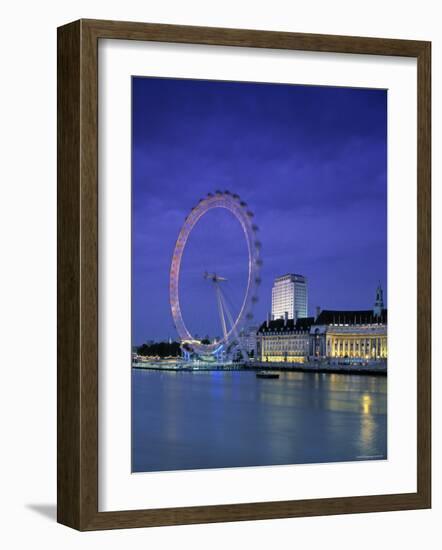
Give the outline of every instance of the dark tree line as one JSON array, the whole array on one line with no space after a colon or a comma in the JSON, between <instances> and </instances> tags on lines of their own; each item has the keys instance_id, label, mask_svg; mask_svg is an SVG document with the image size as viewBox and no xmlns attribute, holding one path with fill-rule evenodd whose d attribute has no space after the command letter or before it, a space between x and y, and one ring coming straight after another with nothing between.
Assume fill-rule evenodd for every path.
<instances>
[{"instance_id":1,"label":"dark tree line","mask_svg":"<svg viewBox=\"0 0 442 550\"><path fill-rule=\"evenodd\" d=\"M161 357L174 356L181 356L180 347L179 342L157 342L159 343L148 344L144 344L138 347L137 350L138 355L145 356L157 356Z\"/></svg>"}]
</instances>

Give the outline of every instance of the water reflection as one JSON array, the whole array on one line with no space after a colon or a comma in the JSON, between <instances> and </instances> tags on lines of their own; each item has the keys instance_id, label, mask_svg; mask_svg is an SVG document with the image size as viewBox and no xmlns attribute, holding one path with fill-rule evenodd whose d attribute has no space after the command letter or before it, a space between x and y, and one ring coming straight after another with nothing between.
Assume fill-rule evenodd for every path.
<instances>
[{"instance_id":1,"label":"water reflection","mask_svg":"<svg viewBox=\"0 0 442 550\"><path fill-rule=\"evenodd\" d=\"M386 404L387 400L386 381L385 377L308 373L283 373L278 380L257 379L254 372L190 372L181 373L133 370L133 471L148 471L341 461L371 458L386 458Z\"/></svg>"},{"instance_id":2,"label":"water reflection","mask_svg":"<svg viewBox=\"0 0 442 550\"><path fill-rule=\"evenodd\" d=\"M370 414L372 401L372 400L370 396L371 395L365 394L361 397L361 405L364 415L366 415Z\"/></svg>"}]
</instances>

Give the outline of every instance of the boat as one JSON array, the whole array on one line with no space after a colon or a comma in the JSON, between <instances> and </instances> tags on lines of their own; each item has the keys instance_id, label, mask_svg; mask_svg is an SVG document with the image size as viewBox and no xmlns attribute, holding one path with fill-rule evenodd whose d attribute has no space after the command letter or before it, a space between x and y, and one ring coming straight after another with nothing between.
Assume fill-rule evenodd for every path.
<instances>
[{"instance_id":1,"label":"boat","mask_svg":"<svg viewBox=\"0 0 442 550\"><path fill-rule=\"evenodd\" d=\"M280 375L276 372L262 371L256 373L256 377L259 378L278 379Z\"/></svg>"}]
</instances>

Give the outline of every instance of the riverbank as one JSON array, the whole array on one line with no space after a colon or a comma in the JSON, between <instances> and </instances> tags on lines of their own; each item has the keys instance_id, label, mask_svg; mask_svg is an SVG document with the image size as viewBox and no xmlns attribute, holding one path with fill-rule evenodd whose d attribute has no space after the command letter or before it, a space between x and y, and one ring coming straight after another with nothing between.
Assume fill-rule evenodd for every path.
<instances>
[{"instance_id":1,"label":"riverbank","mask_svg":"<svg viewBox=\"0 0 442 550\"><path fill-rule=\"evenodd\" d=\"M205 363L201 362L191 363L177 362L175 363L156 361L154 362L141 362L133 363L132 367L135 369L165 371L187 372L200 371L233 371L242 370L292 372L333 373L352 374L387 375L387 362L375 362L364 364L355 364L319 362L319 361L303 363L292 363L252 362L248 364L240 363Z\"/></svg>"},{"instance_id":2,"label":"riverbank","mask_svg":"<svg viewBox=\"0 0 442 550\"><path fill-rule=\"evenodd\" d=\"M332 373L354 374L387 375L387 362L374 362L366 364L353 364L318 362L294 363L281 363L257 362L252 365L257 370L280 371L305 372Z\"/></svg>"},{"instance_id":3,"label":"riverbank","mask_svg":"<svg viewBox=\"0 0 442 550\"><path fill-rule=\"evenodd\" d=\"M209 363L194 363L190 364L186 363L178 363L174 364L157 362L154 363L141 362L137 363L132 363L132 369L144 370L167 371L191 372L194 371L227 371L250 370L250 367L240 363L223 364Z\"/></svg>"}]
</instances>

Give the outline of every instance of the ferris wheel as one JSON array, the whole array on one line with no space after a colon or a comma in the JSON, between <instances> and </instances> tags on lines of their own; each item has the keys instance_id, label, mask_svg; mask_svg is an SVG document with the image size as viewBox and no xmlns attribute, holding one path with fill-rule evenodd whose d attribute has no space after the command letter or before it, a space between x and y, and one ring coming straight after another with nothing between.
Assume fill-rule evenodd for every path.
<instances>
[{"instance_id":1,"label":"ferris wheel","mask_svg":"<svg viewBox=\"0 0 442 550\"><path fill-rule=\"evenodd\" d=\"M253 306L258 301L257 290L261 282L260 275L260 270L262 263L260 256L261 244L257 237L258 227L254 222L254 216L245 203L237 194L233 194L228 191L210 193L193 207L186 218L178 236L173 253L170 271L169 290L171 310L174 323L183 347L187 350L202 355L217 354L221 350L236 342L240 345L240 332L253 318ZM246 289L237 316L232 314L222 287L226 279L221 274L204 272L202 277L212 284L215 291L219 318L222 331L222 337L216 341L204 343L194 337L185 325L180 306L179 284L181 263L186 244L193 229L199 220L208 212L216 208L224 208L231 212L237 219L241 225L246 242L248 254L248 271Z\"/></svg>"}]
</instances>

